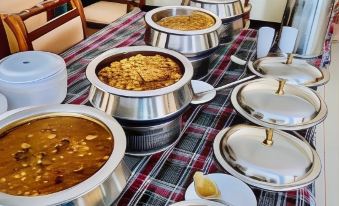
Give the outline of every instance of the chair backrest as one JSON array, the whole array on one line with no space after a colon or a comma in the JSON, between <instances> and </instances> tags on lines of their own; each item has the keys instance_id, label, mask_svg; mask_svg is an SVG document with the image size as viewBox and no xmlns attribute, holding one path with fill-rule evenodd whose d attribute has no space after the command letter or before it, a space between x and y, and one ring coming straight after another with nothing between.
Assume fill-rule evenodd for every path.
<instances>
[{"instance_id":1,"label":"chair backrest","mask_svg":"<svg viewBox=\"0 0 339 206\"><path fill-rule=\"evenodd\" d=\"M141 8L145 6L145 0L114 0L114 2L121 3L127 3L127 10L128 12L132 10L134 7L138 7Z\"/></svg>"},{"instance_id":2,"label":"chair backrest","mask_svg":"<svg viewBox=\"0 0 339 206\"><path fill-rule=\"evenodd\" d=\"M47 0L40 3L29 9L13 14L8 14L4 16L4 20L13 32L18 42L19 48L20 51L35 50L49 51L55 53L60 53L84 39L85 35L85 19L83 9L80 0ZM65 3L69 3L71 8L69 11L49 21L45 24L31 31L29 31L24 21L40 14L52 11Z\"/></svg>"},{"instance_id":3,"label":"chair backrest","mask_svg":"<svg viewBox=\"0 0 339 206\"><path fill-rule=\"evenodd\" d=\"M8 14L21 12L21 11L32 7L38 3L42 1L43 0L1 0L0 7L0 17L3 17L4 14ZM25 24L29 32L33 30L46 23L47 21L47 16L46 12L45 12L24 21ZM11 53L18 52L19 50L18 48L18 44L15 37L13 33L9 28L7 24L2 20L4 18L0 18L2 22L6 32L7 38Z\"/></svg>"},{"instance_id":4,"label":"chair backrest","mask_svg":"<svg viewBox=\"0 0 339 206\"><path fill-rule=\"evenodd\" d=\"M3 24L3 23L0 19L0 59L2 59L2 58L7 56L10 55L10 50L7 37Z\"/></svg>"}]
</instances>

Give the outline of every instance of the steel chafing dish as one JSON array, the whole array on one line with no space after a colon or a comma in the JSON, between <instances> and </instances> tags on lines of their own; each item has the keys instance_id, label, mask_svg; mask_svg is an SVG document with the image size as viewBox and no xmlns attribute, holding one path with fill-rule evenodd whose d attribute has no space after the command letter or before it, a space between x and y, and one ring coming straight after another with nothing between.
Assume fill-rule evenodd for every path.
<instances>
[{"instance_id":1,"label":"steel chafing dish","mask_svg":"<svg viewBox=\"0 0 339 206\"><path fill-rule=\"evenodd\" d=\"M105 164L93 175L84 181L74 186L64 190L47 195L35 196L17 196L0 193L0 205L19 205L33 206L40 205L58 205L66 203L70 203L76 205L92 206L95 205L109 205L113 203L125 186L130 175L130 172L123 161L126 145L126 138L123 130L116 120L104 113L92 107L76 105L52 105L50 106L45 106L29 108L18 111L10 114L3 114L0 123L1 133L5 132L18 124L22 124L28 121L49 117L67 116L83 118L100 124L108 130L113 135L113 151Z\"/></svg>"},{"instance_id":2,"label":"steel chafing dish","mask_svg":"<svg viewBox=\"0 0 339 206\"><path fill-rule=\"evenodd\" d=\"M304 86L285 84L286 80L277 81L272 79L264 78L263 79L253 80L237 86L233 91L231 97L232 104L237 111L246 118L256 124L269 128L288 130L297 130L306 129L322 122L327 117L327 108L323 99L314 91Z\"/></svg>"},{"instance_id":3,"label":"steel chafing dish","mask_svg":"<svg viewBox=\"0 0 339 206\"><path fill-rule=\"evenodd\" d=\"M321 170L321 164L319 156L313 148L308 144L304 138L300 137L300 139L290 134L278 130L266 129L261 127L246 125L238 125L222 130L216 137L213 146L214 153L217 160L223 168L233 175L246 183L261 188L276 191L286 191L300 188L312 183L319 175Z\"/></svg>"},{"instance_id":4,"label":"steel chafing dish","mask_svg":"<svg viewBox=\"0 0 339 206\"><path fill-rule=\"evenodd\" d=\"M145 16L146 27L145 40L145 44L157 47L170 49L179 52L188 58L194 65L194 80L203 76L208 73L209 60L210 54L219 46L219 39L218 30L221 25L221 20L213 13L204 9L186 6L165 6L149 11ZM158 25L157 22L166 17L181 15L189 15L193 12L201 12L210 16L214 19L215 23L214 25L208 28L199 30L185 31L171 29Z\"/></svg>"},{"instance_id":5,"label":"steel chafing dish","mask_svg":"<svg viewBox=\"0 0 339 206\"><path fill-rule=\"evenodd\" d=\"M295 79L279 74L272 75L275 79L264 78L247 82L237 86L232 92L231 99L234 108L243 116L250 121L263 127L244 125L238 125L222 130L215 139L213 147L215 156L220 165L230 173L248 184L264 189L276 191L286 191L300 188L312 183L319 176L321 169L321 164L320 159L317 153L305 139L299 135L295 136L279 130L297 130L306 129L321 123L326 117L328 111L325 103L317 93L309 88L297 84L317 83L312 77L314 73L321 76L321 72L317 70L310 75L302 72L298 66L305 64L302 62L296 62L299 64L291 66L290 61L286 61L286 57L277 57L279 61L270 62L271 58L267 57L254 63L257 73L261 72L265 77L265 65L275 64L278 69L282 67L287 67L300 73L307 77L305 81L300 83L300 78ZM289 84L285 82L290 82L295 84Z\"/></svg>"},{"instance_id":6,"label":"steel chafing dish","mask_svg":"<svg viewBox=\"0 0 339 206\"><path fill-rule=\"evenodd\" d=\"M313 87L323 85L329 81L330 77L330 73L328 69L322 68L318 68L314 66L309 64L306 60L302 59L294 59L292 54L284 55L286 54L271 54L267 57L258 59L253 62L249 60L248 66L251 71L258 76L272 78L277 80L282 79L286 80L287 83L292 84L299 85L303 85L309 87Z\"/></svg>"},{"instance_id":7,"label":"steel chafing dish","mask_svg":"<svg viewBox=\"0 0 339 206\"><path fill-rule=\"evenodd\" d=\"M227 43L233 40L236 35L240 33L241 29L245 28L245 27L249 23L245 21L244 17L250 13L251 9L251 3L244 6L240 0L191 0L189 3L190 6L201 8L208 10L217 15L222 21L222 25L219 30L221 43Z\"/></svg>"},{"instance_id":8,"label":"steel chafing dish","mask_svg":"<svg viewBox=\"0 0 339 206\"><path fill-rule=\"evenodd\" d=\"M92 84L89 96L89 101L97 108L116 118L123 126L127 135L127 149L128 153L137 155L144 154L148 154L156 151L160 151L172 144L178 136L179 132L179 125L180 117L191 101L193 97L193 92L191 86L191 81L193 74L193 69L191 64L187 58L177 52L161 48L157 48L148 46L137 46L135 47L128 47L109 50L95 58L88 66L86 72L87 77ZM100 70L114 61L136 55L136 54L151 55L159 54L172 59L178 64L183 72L182 78L172 85L158 89L149 91L134 91L118 89L110 86L100 81L97 75Z\"/></svg>"}]
</instances>

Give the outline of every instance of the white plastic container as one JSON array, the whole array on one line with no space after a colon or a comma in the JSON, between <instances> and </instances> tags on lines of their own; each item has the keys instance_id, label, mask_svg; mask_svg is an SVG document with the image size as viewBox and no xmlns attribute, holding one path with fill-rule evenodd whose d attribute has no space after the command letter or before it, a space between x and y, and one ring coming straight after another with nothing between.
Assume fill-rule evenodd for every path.
<instances>
[{"instance_id":1,"label":"white plastic container","mask_svg":"<svg viewBox=\"0 0 339 206\"><path fill-rule=\"evenodd\" d=\"M11 55L5 58L0 61L0 92L6 96L8 103L8 110L14 109L27 106L33 106L49 104L57 104L62 102L66 96L67 90L67 74L66 65L63 59L58 55L51 53L39 51L28 51L26 52L22 52Z\"/></svg>"}]
</instances>

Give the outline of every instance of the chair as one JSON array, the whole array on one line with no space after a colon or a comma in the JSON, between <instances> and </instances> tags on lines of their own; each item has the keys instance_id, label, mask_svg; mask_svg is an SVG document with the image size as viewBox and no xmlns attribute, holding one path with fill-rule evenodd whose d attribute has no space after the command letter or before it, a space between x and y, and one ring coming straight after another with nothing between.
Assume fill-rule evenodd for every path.
<instances>
[{"instance_id":1,"label":"chair","mask_svg":"<svg viewBox=\"0 0 339 206\"><path fill-rule=\"evenodd\" d=\"M142 8L145 4L145 0L133 1L135 0L102 0L104 1L99 1L95 3L88 6L84 7L84 11L86 19L87 25L89 28L100 29L114 21L128 12L132 10L133 7L137 7Z\"/></svg>"},{"instance_id":2,"label":"chair","mask_svg":"<svg viewBox=\"0 0 339 206\"><path fill-rule=\"evenodd\" d=\"M49 51L55 53L60 53L71 47L85 38L85 19L81 2L78 0L47 0L39 3L33 7L15 14L10 14L4 15L4 20L9 27L13 32L18 42L19 48L20 51L35 50ZM49 13L49 12L66 3L70 4L71 9L67 12L49 21L45 24L31 31L28 30L27 25L23 22L38 15L45 12Z\"/></svg>"},{"instance_id":3,"label":"chair","mask_svg":"<svg viewBox=\"0 0 339 206\"><path fill-rule=\"evenodd\" d=\"M28 8L30 8L43 0L1 0L0 7L0 20L5 30L5 35L7 36L8 44L10 48L11 53L17 52L19 51L18 46L18 44L15 37L13 33L9 28L7 24L4 22L2 17L6 14L15 13L17 13ZM47 22L47 16L46 12L45 12L26 20L25 22L28 31L31 31ZM7 37L2 37L5 38Z\"/></svg>"},{"instance_id":4,"label":"chair","mask_svg":"<svg viewBox=\"0 0 339 206\"><path fill-rule=\"evenodd\" d=\"M0 59L2 59L2 58L7 56L10 55L10 48L9 48L7 36L3 25L3 23L0 19Z\"/></svg>"}]
</instances>

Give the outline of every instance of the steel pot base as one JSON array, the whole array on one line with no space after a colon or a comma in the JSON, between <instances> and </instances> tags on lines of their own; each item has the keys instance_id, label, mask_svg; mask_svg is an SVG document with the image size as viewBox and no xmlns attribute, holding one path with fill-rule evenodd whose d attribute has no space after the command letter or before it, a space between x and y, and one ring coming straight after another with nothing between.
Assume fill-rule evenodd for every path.
<instances>
[{"instance_id":1,"label":"steel pot base","mask_svg":"<svg viewBox=\"0 0 339 206\"><path fill-rule=\"evenodd\" d=\"M126 134L127 142L127 146L126 153L133 156L145 156L153 154L164 151L174 143L178 139L180 132L180 122L181 116L180 116L173 119L160 124L158 123L154 123L150 125L145 123L144 126L142 122L138 122L138 126L130 126L130 124L123 125L123 128Z\"/></svg>"},{"instance_id":2,"label":"steel pot base","mask_svg":"<svg viewBox=\"0 0 339 206\"><path fill-rule=\"evenodd\" d=\"M212 54L213 53L209 53L202 56L190 58L187 58L191 61L193 68L193 78L191 79L195 80L199 79L207 75L209 71L210 61L210 57Z\"/></svg>"}]
</instances>

